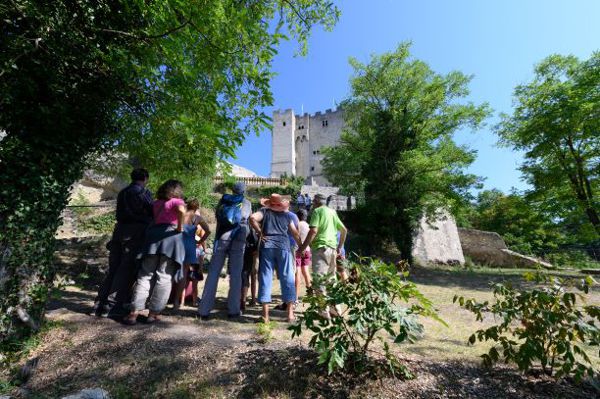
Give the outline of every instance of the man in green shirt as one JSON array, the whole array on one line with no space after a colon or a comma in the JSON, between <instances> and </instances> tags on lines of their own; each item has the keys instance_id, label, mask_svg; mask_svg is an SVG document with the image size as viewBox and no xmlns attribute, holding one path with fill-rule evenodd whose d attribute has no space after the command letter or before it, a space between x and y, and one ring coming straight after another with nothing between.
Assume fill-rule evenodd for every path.
<instances>
[{"instance_id":1,"label":"man in green shirt","mask_svg":"<svg viewBox=\"0 0 600 399\"><path fill-rule=\"evenodd\" d=\"M325 205L326 197L321 194L315 194L313 201L313 210L309 224L310 230L305 240L299 250L301 254L310 244L312 256L313 273L321 276L329 274L335 279L336 273L336 257L341 254L347 234L347 230L335 211ZM329 317L329 311L325 310L326 317ZM338 243L337 234L339 230L340 238ZM319 291L323 291L323 287L318 287Z\"/></svg>"}]
</instances>

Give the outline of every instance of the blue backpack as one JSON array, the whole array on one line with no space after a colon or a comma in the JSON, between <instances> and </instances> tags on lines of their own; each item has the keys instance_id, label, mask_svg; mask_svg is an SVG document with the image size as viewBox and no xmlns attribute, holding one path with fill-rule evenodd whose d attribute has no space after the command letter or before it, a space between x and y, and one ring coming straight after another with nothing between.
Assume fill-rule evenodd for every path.
<instances>
[{"instance_id":1,"label":"blue backpack","mask_svg":"<svg viewBox=\"0 0 600 399\"><path fill-rule=\"evenodd\" d=\"M240 227L240 224L242 220L242 208L244 197L243 195L238 195L224 194L217 208L216 215L218 224L217 239L224 233L233 230L237 231ZM232 232L232 237L236 233Z\"/></svg>"}]
</instances>

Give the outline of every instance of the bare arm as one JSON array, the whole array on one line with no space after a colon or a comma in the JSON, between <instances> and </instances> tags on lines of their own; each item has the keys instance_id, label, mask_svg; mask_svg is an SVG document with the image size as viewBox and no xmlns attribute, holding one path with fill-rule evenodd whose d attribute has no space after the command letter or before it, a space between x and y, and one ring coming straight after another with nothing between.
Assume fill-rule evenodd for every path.
<instances>
[{"instance_id":1,"label":"bare arm","mask_svg":"<svg viewBox=\"0 0 600 399\"><path fill-rule=\"evenodd\" d=\"M346 239L347 233L347 229L343 226L342 226L339 231L340 231L340 237L338 245L337 250L338 255L341 255L341 250L343 247Z\"/></svg>"},{"instance_id":2,"label":"bare arm","mask_svg":"<svg viewBox=\"0 0 600 399\"><path fill-rule=\"evenodd\" d=\"M263 216L262 212L256 212L251 215L249 219L250 225L256 232L259 238L259 240L263 240L261 225L262 219L263 221Z\"/></svg>"},{"instance_id":3,"label":"bare arm","mask_svg":"<svg viewBox=\"0 0 600 399\"><path fill-rule=\"evenodd\" d=\"M186 210L184 205L178 205L176 209L177 213L177 231L182 233L183 229L184 219Z\"/></svg>"},{"instance_id":4,"label":"bare arm","mask_svg":"<svg viewBox=\"0 0 600 399\"><path fill-rule=\"evenodd\" d=\"M310 227L310 229L307 236L305 240L302 244L299 249L300 252L304 252L310 245L316 236L318 232L318 228L316 227Z\"/></svg>"},{"instance_id":5,"label":"bare arm","mask_svg":"<svg viewBox=\"0 0 600 399\"><path fill-rule=\"evenodd\" d=\"M211 233L209 225L206 222L201 216L198 223L200 225L204 232L203 236L201 237L200 242L202 244L207 240Z\"/></svg>"},{"instance_id":6,"label":"bare arm","mask_svg":"<svg viewBox=\"0 0 600 399\"><path fill-rule=\"evenodd\" d=\"M288 227L289 231L292 235L296 242L299 248L302 244L302 243L298 230L292 221L290 221L290 223Z\"/></svg>"}]
</instances>

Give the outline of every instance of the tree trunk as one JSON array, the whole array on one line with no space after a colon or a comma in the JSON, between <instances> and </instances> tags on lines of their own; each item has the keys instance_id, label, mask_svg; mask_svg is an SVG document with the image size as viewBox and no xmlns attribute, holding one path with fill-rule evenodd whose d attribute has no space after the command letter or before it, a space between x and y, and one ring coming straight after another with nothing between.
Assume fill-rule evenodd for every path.
<instances>
[{"instance_id":1,"label":"tree trunk","mask_svg":"<svg viewBox=\"0 0 600 399\"><path fill-rule=\"evenodd\" d=\"M37 138L24 138L9 134L0 143L0 164L3 168L0 177L0 341L13 337L23 336L38 328L42 322L49 290L55 275L53 260L55 232L60 224L60 214L67 202L70 187L80 175L84 164L82 159L91 147L82 145L82 140L73 140L60 142L60 148Z\"/></svg>"}]
</instances>

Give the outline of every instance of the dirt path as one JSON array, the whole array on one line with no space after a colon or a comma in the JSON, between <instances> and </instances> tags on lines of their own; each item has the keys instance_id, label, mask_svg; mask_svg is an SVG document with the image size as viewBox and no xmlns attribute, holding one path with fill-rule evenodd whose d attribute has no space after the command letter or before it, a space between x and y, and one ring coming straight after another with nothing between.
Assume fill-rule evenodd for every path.
<instances>
[{"instance_id":1,"label":"dirt path","mask_svg":"<svg viewBox=\"0 0 600 399\"><path fill-rule=\"evenodd\" d=\"M482 369L471 355L463 357L434 358L431 351L412 350L410 346L402 346L400 356L417 377L413 380L405 381L394 379L372 381L336 375L330 377L318 366L316 354L307 348L308 337L292 340L283 320L284 312L274 313L274 319L279 320L270 338L258 333L254 321L258 316L259 308L251 308L239 321L227 320L224 299L227 288L225 279L221 280L216 317L207 322L197 319L193 308L185 308L176 314L169 310L160 323L151 325L140 323L132 327L127 327L114 320L88 316L95 294L93 281L99 281L105 253L100 244L82 243L84 250L69 245L62 250L59 258L64 271L79 283L79 288L72 286L63 290L61 297L50 302L48 317L54 327L44 336L42 343L31 355L29 360L34 366L30 379L22 387L23 396L33 398L58 398L85 388L104 388L115 398L393 398L590 398L598 394L589 385L577 386L566 382L560 383L541 377L525 377L511 367L498 367L490 371ZM417 278L435 288L436 284L448 285L449 280L423 271ZM441 344L434 338L424 342L435 349ZM482 283L470 282L472 289L478 289ZM460 286L461 279L452 282Z\"/></svg>"}]
</instances>

